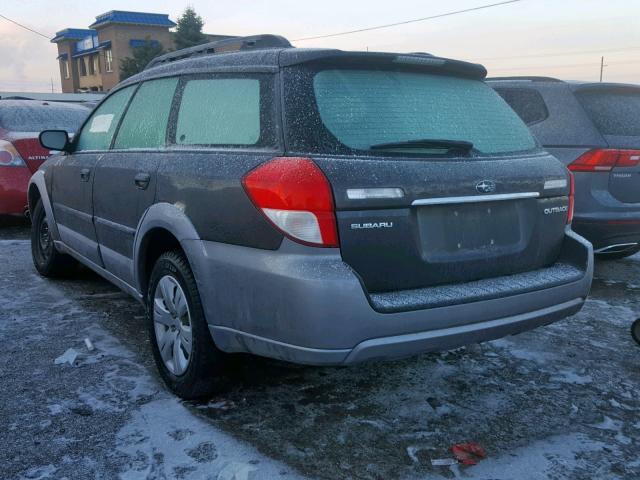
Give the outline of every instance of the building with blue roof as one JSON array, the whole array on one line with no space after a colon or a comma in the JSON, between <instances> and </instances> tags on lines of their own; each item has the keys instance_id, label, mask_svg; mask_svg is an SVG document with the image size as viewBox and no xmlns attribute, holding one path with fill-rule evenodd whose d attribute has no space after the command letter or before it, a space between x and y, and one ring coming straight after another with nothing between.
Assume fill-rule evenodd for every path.
<instances>
[{"instance_id":1,"label":"building with blue roof","mask_svg":"<svg viewBox=\"0 0 640 480\"><path fill-rule=\"evenodd\" d=\"M176 26L176 23L170 20L167 14L161 14L141 12L134 12L113 10L100 15L96 17L96 21L89 28L97 28L104 25L113 24L145 25L170 28Z\"/></svg>"},{"instance_id":2,"label":"building with blue roof","mask_svg":"<svg viewBox=\"0 0 640 480\"><path fill-rule=\"evenodd\" d=\"M161 46L165 50L175 49L173 33L169 30L177 25L167 14L113 10L97 16L95 21L88 29L66 28L57 32L51 42L57 43L61 77L62 91L68 93L87 91L108 91L120 81L120 63L122 59L132 56L133 50L149 42ZM208 35L212 41L230 37L218 35Z\"/></svg>"}]
</instances>

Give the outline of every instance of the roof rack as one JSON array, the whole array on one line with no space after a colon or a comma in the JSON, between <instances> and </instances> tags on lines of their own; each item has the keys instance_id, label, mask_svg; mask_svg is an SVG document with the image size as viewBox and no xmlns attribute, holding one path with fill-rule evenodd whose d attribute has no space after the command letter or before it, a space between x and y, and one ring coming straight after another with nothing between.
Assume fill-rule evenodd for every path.
<instances>
[{"instance_id":1,"label":"roof rack","mask_svg":"<svg viewBox=\"0 0 640 480\"><path fill-rule=\"evenodd\" d=\"M539 76L508 76L504 77L489 77L485 80L490 81L501 81L516 80L529 81L536 82L534 81L547 82L559 82L561 83L565 81L555 78L551 77Z\"/></svg>"},{"instance_id":2,"label":"roof rack","mask_svg":"<svg viewBox=\"0 0 640 480\"><path fill-rule=\"evenodd\" d=\"M212 42L171 52L154 58L145 68L146 69L162 64L169 63L183 59L229 52L248 50L258 50L274 48L290 48L292 46L288 40L282 36L269 34L258 35L242 37L236 37Z\"/></svg>"}]
</instances>

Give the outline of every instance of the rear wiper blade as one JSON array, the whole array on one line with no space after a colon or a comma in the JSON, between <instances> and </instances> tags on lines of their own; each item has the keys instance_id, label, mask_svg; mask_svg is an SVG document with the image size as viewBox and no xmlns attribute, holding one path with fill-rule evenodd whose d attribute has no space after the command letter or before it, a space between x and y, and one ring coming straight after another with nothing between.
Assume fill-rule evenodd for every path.
<instances>
[{"instance_id":1,"label":"rear wiper blade","mask_svg":"<svg viewBox=\"0 0 640 480\"><path fill-rule=\"evenodd\" d=\"M383 143L371 145L369 148L372 150L378 150L398 148L436 148L466 152L470 152L474 148L474 144L471 142L458 140L440 139L415 139L403 141Z\"/></svg>"}]
</instances>

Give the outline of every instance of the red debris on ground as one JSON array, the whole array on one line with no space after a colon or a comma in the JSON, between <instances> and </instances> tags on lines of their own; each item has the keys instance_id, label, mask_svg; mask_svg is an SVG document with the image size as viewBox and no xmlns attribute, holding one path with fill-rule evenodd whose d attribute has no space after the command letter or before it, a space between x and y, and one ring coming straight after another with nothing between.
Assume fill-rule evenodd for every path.
<instances>
[{"instance_id":1,"label":"red debris on ground","mask_svg":"<svg viewBox=\"0 0 640 480\"><path fill-rule=\"evenodd\" d=\"M472 442L456 444L449 448L459 462L465 465L474 465L487 456L486 452L482 446Z\"/></svg>"}]
</instances>

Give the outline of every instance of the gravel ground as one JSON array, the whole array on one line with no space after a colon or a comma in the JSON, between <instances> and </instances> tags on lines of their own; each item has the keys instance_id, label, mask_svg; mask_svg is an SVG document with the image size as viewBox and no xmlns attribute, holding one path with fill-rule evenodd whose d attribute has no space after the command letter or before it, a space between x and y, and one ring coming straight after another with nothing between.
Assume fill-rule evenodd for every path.
<instances>
[{"instance_id":1,"label":"gravel ground","mask_svg":"<svg viewBox=\"0 0 640 480\"><path fill-rule=\"evenodd\" d=\"M52 281L39 278L31 264L27 225L20 223L0 228L0 379L0 478L195 478L231 479L294 478L353 478L594 479L640 478L640 448L639 347L630 339L629 326L640 310L640 255L618 262L598 262L591 298L580 314L539 330L480 345L398 361L343 368L309 368L241 355L236 368L237 383L228 393L203 404L181 402L164 390L152 364L140 305L86 270L69 280ZM431 458L450 458L450 445L473 440L487 449L488 457L474 467L431 466ZM73 364L54 362L71 347L79 354ZM90 338L96 349L88 351L83 339Z\"/></svg>"}]
</instances>

